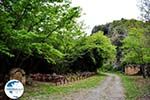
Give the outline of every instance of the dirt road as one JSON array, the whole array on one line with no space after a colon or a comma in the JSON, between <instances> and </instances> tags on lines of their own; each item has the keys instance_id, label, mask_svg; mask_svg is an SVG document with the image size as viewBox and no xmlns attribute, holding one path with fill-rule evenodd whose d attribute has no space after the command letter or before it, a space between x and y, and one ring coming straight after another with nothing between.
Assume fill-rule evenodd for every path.
<instances>
[{"instance_id":1,"label":"dirt road","mask_svg":"<svg viewBox=\"0 0 150 100\"><path fill-rule=\"evenodd\" d=\"M96 88L88 89L83 90L74 92L67 95L61 95L46 97L38 97L35 99L31 99L34 100L41 100L41 99L38 98L42 98L42 100L120 100L125 100L124 95L123 89L120 78L119 76L112 74L108 74L107 78L98 86Z\"/></svg>"}]
</instances>

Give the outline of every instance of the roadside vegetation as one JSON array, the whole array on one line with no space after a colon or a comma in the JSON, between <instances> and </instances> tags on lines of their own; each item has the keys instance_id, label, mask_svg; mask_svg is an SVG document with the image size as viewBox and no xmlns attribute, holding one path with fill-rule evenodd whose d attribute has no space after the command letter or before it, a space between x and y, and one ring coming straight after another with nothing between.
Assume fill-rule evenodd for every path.
<instances>
[{"instance_id":1,"label":"roadside vegetation","mask_svg":"<svg viewBox=\"0 0 150 100\"><path fill-rule=\"evenodd\" d=\"M140 99L144 100L148 100L150 97L150 78L145 79L143 78L141 77L143 76L129 76L121 74L118 75L121 77L123 85L125 90L126 100L142 100Z\"/></svg>"}]
</instances>

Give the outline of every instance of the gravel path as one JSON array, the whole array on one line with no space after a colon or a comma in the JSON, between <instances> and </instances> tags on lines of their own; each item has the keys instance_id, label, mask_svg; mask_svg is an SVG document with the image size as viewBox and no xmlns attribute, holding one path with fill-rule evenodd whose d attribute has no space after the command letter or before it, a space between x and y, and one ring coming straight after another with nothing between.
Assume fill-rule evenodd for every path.
<instances>
[{"instance_id":1,"label":"gravel path","mask_svg":"<svg viewBox=\"0 0 150 100\"><path fill-rule=\"evenodd\" d=\"M108 76L98 87L90 89L87 89L79 91L74 92L67 95L60 95L47 97L40 97L41 98L43 99L42 100L126 100L123 98L125 97L124 94L123 89L120 78L119 76L112 74L108 74ZM40 100L41 100L41 99L39 99L40 98L38 97L34 99L31 100Z\"/></svg>"}]
</instances>

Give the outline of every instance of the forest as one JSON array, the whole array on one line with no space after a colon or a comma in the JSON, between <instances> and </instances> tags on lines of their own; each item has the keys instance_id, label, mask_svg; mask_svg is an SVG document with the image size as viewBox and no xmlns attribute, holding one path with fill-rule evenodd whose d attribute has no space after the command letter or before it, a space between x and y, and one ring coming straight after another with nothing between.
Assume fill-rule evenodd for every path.
<instances>
[{"instance_id":1,"label":"forest","mask_svg":"<svg viewBox=\"0 0 150 100\"><path fill-rule=\"evenodd\" d=\"M91 34L87 34L84 30L84 24L77 21L80 16L82 11L80 7L72 7L70 0L0 0L0 82L4 82L9 75L11 69L18 68L23 69L27 75L39 73L42 74L54 74L63 75L75 73L82 73L78 76L84 76L88 77L102 71L117 71L125 73L125 67L129 65L134 65L139 66L140 70L140 74L145 78L150 77L150 21L147 16L145 21L133 19L127 19L115 20L112 22L102 25L98 25L93 28Z\"/></svg>"}]
</instances>

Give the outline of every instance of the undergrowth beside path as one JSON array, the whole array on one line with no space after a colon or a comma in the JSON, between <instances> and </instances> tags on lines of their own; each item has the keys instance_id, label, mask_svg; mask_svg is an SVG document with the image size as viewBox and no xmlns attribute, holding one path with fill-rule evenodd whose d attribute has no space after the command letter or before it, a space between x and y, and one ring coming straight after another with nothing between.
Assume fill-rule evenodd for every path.
<instances>
[{"instance_id":1,"label":"undergrowth beside path","mask_svg":"<svg viewBox=\"0 0 150 100\"><path fill-rule=\"evenodd\" d=\"M118 74L121 76L123 85L125 89L126 100L150 100L150 78L145 79L141 76L129 76L121 74Z\"/></svg>"}]
</instances>

